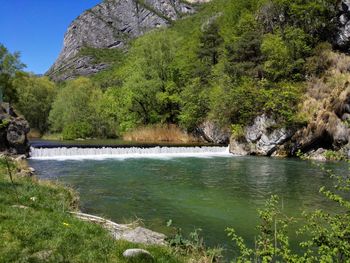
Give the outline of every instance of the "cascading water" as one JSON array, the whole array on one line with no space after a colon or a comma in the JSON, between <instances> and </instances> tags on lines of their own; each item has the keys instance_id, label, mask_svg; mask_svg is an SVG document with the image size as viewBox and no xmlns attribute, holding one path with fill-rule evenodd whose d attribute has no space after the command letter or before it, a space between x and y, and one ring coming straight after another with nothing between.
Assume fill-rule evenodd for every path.
<instances>
[{"instance_id":1,"label":"cascading water","mask_svg":"<svg viewBox=\"0 0 350 263\"><path fill-rule=\"evenodd\" d=\"M223 156L231 156L227 147L213 146L189 147L161 147L156 147L145 148L139 147L121 147L115 148L111 147L93 148L66 147L50 148L39 148L31 147L30 155L32 159L54 160L85 159L104 159L113 158L117 159L136 158L161 158L184 157L197 157L201 158Z\"/></svg>"}]
</instances>

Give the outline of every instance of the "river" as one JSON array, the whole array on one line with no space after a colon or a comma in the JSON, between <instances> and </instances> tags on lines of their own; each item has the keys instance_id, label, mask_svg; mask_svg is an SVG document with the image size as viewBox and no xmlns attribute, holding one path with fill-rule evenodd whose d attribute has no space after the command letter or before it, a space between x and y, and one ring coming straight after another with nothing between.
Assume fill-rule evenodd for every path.
<instances>
[{"instance_id":1,"label":"river","mask_svg":"<svg viewBox=\"0 0 350 263\"><path fill-rule=\"evenodd\" d=\"M205 148L191 154L180 149L177 153L144 153L119 156L110 153L102 158L98 156L101 152L91 152L84 157L81 152L76 153L69 149L62 150L60 155L41 151L41 156L29 160L30 165L36 169L39 176L46 179L57 180L74 188L79 192L82 210L87 213L103 216L118 222L129 222L140 218L146 227L159 232L169 233L170 229L166 227L167 221L171 219L174 226L179 227L187 234L197 228L201 228L205 243L210 246L220 246L230 251L233 246L225 231L225 227L233 227L251 244L256 233L255 227L258 221L256 209L263 207L265 201L274 193L281 197L281 206L286 214L299 218L302 211L318 208L332 209L330 203L318 192L322 185L331 186L332 182L327 175L323 173L319 167L311 162L294 159L278 159L259 157L238 157L227 154L224 148L209 153ZM349 172L347 163L324 163L323 165L339 174Z\"/></svg>"}]
</instances>

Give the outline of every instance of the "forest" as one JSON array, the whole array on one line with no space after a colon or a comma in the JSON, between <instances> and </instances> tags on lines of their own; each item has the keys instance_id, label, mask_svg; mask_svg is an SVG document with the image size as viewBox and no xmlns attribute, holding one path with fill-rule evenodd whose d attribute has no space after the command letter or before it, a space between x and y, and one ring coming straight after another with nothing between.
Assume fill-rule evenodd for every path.
<instances>
[{"instance_id":1,"label":"forest","mask_svg":"<svg viewBox=\"0 0 350 263\"><path fill-rule=\"evenodd\" d=\"M25 73L18 53L10 54L5 47L1 45L1 83L4 88L5 100L11 102L40 134L51 133L60 133L64 139L89 138L116 138L139 127L159 125L175 125L190 133L205 120L211 120L221 127L231 129L233 133L238 132L260 114L265 113L275 117L281 126L303 126L307 121L306 115L300 113L298 105L302 102L306 89L306 81L313 77L321 76L329 66L330 62L323 55L332 49L331 41L337 24L333 21L337 11L337 1L314 0L310 1L270 0L244 0L232 1L216 0L202 6L196 14L175 22L168 28L156 29L129 43L128 52L124 52L118 49L96 49L84 46L79 55L90 55L96 63L104 62L110 65L108 69L88 77L81 77L56 84L47 77L37 77L30 73Z\"/></svg>"}]
</instances>

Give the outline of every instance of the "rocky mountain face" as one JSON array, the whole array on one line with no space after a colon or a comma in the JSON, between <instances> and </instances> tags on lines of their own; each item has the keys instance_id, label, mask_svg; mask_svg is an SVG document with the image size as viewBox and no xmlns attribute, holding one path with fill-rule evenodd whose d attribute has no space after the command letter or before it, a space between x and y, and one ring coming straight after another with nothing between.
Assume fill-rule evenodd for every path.
<instances>
[{"instance_id":1,"label":"rocky mountain face","mask_svg":"<svg viewBox=\"0 0 350 263\"><path fill-rule=\"evenodd\" d=\"M193 3L205 2L208 0L194 0L190 1L176 0L104 0L102 3L86 11L70 24L64 38L64 47L55 63L46 74L56 81L63 81L78 76L90 75L108 67L107 63L94 63L93 58L89 56L85 56L80 54L81 49L85 47L102 49L125 48L130 40L139 36L155 28L165 26L187 14L191 14L195 12Z\"/></svg>"}]
</instances>

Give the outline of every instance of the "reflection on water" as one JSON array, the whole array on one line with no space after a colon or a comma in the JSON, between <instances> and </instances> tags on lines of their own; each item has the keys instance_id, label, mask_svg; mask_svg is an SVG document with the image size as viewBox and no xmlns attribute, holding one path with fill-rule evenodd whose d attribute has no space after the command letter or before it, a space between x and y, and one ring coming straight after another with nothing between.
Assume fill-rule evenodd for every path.
<instances>
[{"instance_id":1,"label":"reflection on water","mask_svg":"<svg viewBox=\"0 0 350 263\"><path fill-rule=\"evenodd\" d=\"M170 219L187 233L196 228L202 228L207 243L212 246L221 245L227 248L231 245L224 231L226 227L231 226L236 228L237 232L251 242L254 236L257 219L256 209L263 206L266 199L273 194L277 194L283 199L285 212L296 217L303 210L328 207L329 203L317 192L322 185L331 185L330 179L322 173L320 169L308 162L290 159L282 160L267 158L241 157L216 157L203 159L196 158L150 159L103 160L98 161L90 160L81 161L77 160L56 161L52 160L30 160L30 164L36 169L42 178L56 179L72 186L79 191L83 210L88 213L105 216L117 222L138 218L143 219L146 226L154 230L166 232L166 222ZM325 164L331 168L335 168L338 173L344 172L348 173L348 164Z\"/></svg>"}]
</instances>

